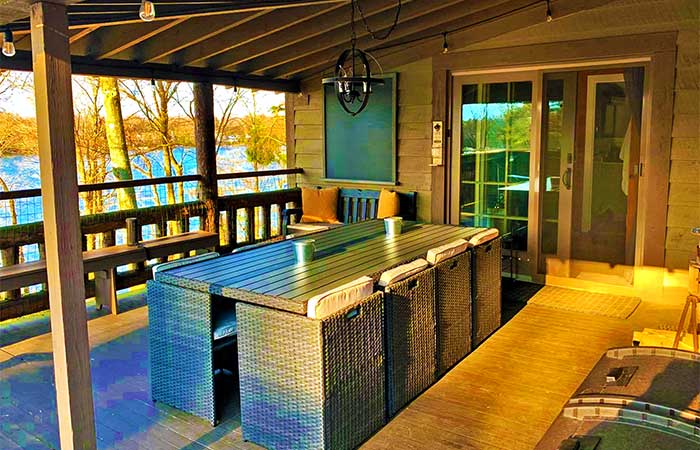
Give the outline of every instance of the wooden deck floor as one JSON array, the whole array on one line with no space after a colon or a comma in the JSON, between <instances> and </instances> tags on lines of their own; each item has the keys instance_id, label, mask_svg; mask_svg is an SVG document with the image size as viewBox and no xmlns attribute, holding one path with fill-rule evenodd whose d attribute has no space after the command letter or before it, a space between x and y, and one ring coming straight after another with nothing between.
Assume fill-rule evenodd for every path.
<instances>
[{"instance_id":1,"label":"wooden deck floor","mask_svg":"<svg viewBox=\"0 0 700 450\"><path fill-rule=\"evenodd\" d=\"M534 305L527 306L479 348L411 404L362 447L368 449L458 448L475 449L532 449L568 399L606 348L630 344L632 329L641 326L635 318L656 316L654 308L644 308L644 303L631 319L622 320L556 310ZM99 448L160 449L219 449L258 448L242 441L235 392L222 424L214 429L206 422L160 404L154 405L149 401L147 369L147 310L141 307L117 316L106 316L92 320L89 325L98 441ZM0 448L46 449L58 447L50 335L45 334L0 348Z\"/></svg>"}]
</instances>

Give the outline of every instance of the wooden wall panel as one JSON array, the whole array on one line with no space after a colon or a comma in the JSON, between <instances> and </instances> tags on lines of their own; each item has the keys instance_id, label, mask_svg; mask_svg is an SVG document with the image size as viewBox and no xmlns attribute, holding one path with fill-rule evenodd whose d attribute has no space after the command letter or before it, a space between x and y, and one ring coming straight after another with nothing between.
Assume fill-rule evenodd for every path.
<instances>
[{"instance_id":1,"label":"wooden wall panel","mask_svg":"<svg viewBox=\"0 0 700 450\"><path fill-rule=\"evenodd\" d=\"M670 184L668 204L667 232L665 245L666 251L666 267L673 269L685 269L694 252L694 248L699 238L690 232L692 227L700 226L700 149L700 26L696 10L695 19L695 26L690 29L681 28L678 34L677 45L673 129L672 134Z\"/></svg>"},{"instance_id":2,"label":"wooden wall panel","mask_svg":"<svg viewBox=\"0 0 700 450\"><path fill-rule=\"evenodd\" d=\"M426 59L396 69L399 75L398 94L398 139L397 154L398 185L395 189L399 191L418 191L418 219L424 221L430 221L430 193L431 189L430 160L432 100L432 60ZM323 159L322 94L320 88L311 92L303 92L295 102L295 150L297 167L302 167L305 172L298 177L299 184L306 186L319 186L336 185L372 189L380 189L382 185L327 182L323 180Z\"/></svg>"}]
</instances>

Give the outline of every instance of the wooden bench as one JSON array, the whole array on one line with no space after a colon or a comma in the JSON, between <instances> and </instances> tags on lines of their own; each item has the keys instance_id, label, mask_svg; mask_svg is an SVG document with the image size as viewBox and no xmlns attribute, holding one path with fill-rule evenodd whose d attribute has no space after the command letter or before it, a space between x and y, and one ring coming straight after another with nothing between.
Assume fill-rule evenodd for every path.
<instances>
[{"instance_id":1,"label":"wooden bench","mask_svg":"<svg viewBox=\"0 0 700 450\"><path fill-rule=\"evenodd\" d=\"M338 214L338 219L344 224L360 222L377 218L380 190L360 189L351 189L341 188L339 193ZM283 236L289 233L300 234L327 229L337 225L328 223L298 224L302 214L302 208L292 208L283 210L282 225ZM417 210L417 194L414 190L410 192L399 192L400 206L400 215L406 220L416 220ZM291 217L296 217L297 224L291 224Z\"/></svg>"},{"instance_id":2,"label":"wooden bench","mask_svg":"<svg viewBox=\"0 0 700 450\"><path fill-rule=\"evenodd\" d=\"M141 242L137 246L118 245L83 252L84 273L95 273L95 296L98 309L108 308L112 314L119 314L116 291L116 268L128 264L143 262L152 259L166 257L170 255L202 249L211 249L218 245L218 234L202 231L195 231ZM47 282L46 260L39 260L0 268L0 292L13 290L19 288Z\"/></svg>"}]
</instances>

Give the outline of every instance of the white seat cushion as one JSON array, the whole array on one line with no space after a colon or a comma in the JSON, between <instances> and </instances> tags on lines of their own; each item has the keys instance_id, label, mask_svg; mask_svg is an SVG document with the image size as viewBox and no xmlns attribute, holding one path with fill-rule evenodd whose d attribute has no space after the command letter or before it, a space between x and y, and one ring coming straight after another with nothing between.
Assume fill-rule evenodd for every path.
<instances>
[{"instance_id":1,"label":"white seat cushion","mask_svg":"<svg viewBox=\"0 0 700 450\"><path fill-rule=\"evenodd\" d=\"M499 236L499 230L495 228L492 228L485 231L479 233L472 237L469 241L469 245L473 247L477 246L494 239Z\"/></svg>"},{"instance_id":2,"label":"white seat cushion","mask_svg":"<svg viewBox=\"0 0 700 450\"><path fill-rule=\"evenodd\" d=\"M340 224L327 223L301 223L291 224L287 226L287 233L292 235L296 237L315 232L324 231L344 225Z\"/></svg>"},{"instance_id":3,"label":"white seat cushion","mask_svg":"<svg viewBox=\"0 0 700 450\"><path fill-rule=\"evenodd\" d=\"M469 247L469 242L463 239L459 239L427 251L427 259L429 263L434 265L442 261L450 258L465 251Z\"/></svg>"},{"instance_id":4,"label":"white seat cushion","mask_svg":"<svg viewBox=\"0 0 700 450\"><path fill-rule=\"evenodd\" d=\"M315 296L308 301L307 306L307 316L316 319L322 319L350 306L371 295L374 291L373 280L369 276L364 276L331 290Z\"/></svg>"},{"instance_id":5,"label":"white seat cushion","mask_svg":"<svg viewBox=\"0 0 700 450\"><path fill-rule=\"evenodd\" d=\"M380 278L379 285L383 287L396 283L426 269L430 265L426 260L421 258L410 263L399 266L384 272L382 274Z\"/></svg>"}]
</instances>

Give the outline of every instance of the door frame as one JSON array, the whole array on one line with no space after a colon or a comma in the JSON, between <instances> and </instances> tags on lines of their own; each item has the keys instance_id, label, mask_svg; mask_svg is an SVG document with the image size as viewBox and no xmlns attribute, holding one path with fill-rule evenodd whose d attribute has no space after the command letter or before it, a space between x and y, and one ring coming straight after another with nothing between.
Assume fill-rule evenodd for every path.
<instances>
[{"instance_id":1,"label":"door frame","mask_svg":"<svg viewBox=\"0 0 700 450\"><path fill-rule=\"evenodd\" d=\"M642 114L642 122L650 125L642 128L640 158L645 170L640 179L635 262L636 266L664 267L667 208L670 167L671 132L673 115L673 91L675 76L677 31L565 41L471 51L457 51L433 57L433 120L451 123L451 97L452 77L459 75L471 75L533 70L561 70L568 68L619 66L623 64L645 65L644 108ZM431 219L437 223L449 221L449 206L450 170L444 165L432 168L432 184ZM445 130L443 160L447 161L451 151L452 130ZM658 285L663 278L663 271L656 270L649 273L646 281L648 285Z\"/></svg>"}]
</instances>

